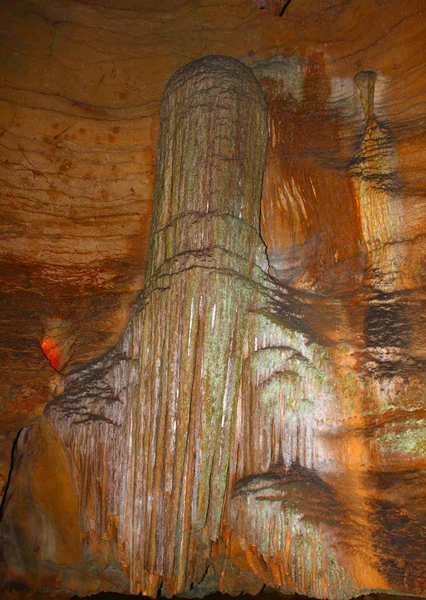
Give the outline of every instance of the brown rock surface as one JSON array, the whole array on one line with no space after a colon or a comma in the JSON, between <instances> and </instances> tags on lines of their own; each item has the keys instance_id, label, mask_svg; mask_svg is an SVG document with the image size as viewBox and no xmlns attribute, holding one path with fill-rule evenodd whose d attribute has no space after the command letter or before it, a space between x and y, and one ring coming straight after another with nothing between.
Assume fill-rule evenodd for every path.
<instances>
[{"instance_id":1,"label":"brown rock surface","mask_svg":"<svg viewBox=\"0 0 426 600\"><path fill-rule=\"evenodd\" d=\"M334 379L339 403L312 421L321 433L321 451L329 463L327 478L306 473L306 448L298 471L292 464L263 469L268 449L256 441L248 453L247 440L261 440L263 430L279 431L275 415L238 433L234 443L243 449L235 497L221 537L211 547L216 571L207 573L205 589L227 589L233 577L235 589L257 591L264 584L321 596L331 592L320 585L323 564L302 565L324 534L313 526L311 551L296 524L283 549L270 556L259 536L265 516L279 528L283 502L303 507L304 514L315 514L317 500L327 522L340 517L346 527L330 525L340 548L349 547L351 577L360 585L425 595L425 517L424 298L424 225L426 49L424 2L312 2L292 0L281 18L277 9L260 11L250 2L61 2L18 1L1 3L0 100L0 174L2 185L1 283L2 297L0 481L4 489L9 478L12 444L23 427L16 444L14 474L9 483L3 521L23 548L20 560L7 558L29 589L69 589L81 594L103 589L126 589L122 574L112 569L126 555L114 542L117 526L112 512L96 516L96 498L81 495L76 473L82 466L74 455L68 472L61 443L42 416L47 402L60 394L65 380L52 367L67 374L113 347L125 329L144 280L151 217L159 106L166 82L178 67L205 54L229 54L253 68L267 100L270 140L262 201L261 232L267 247L270 269L280 282L299 290L294 300L313 336L332 358L325 370ZM237 409L262 415L259 396L246 392L252 406ZM77 557L80 537L92 554L86 564ZM52 539L69 538L69 555L61 543L52 548ZM97 564L96 578L87 578L87 564ZM333 594L346 593L338 574ZM301 406L294 427L306 427ZM162 579L154 576L146 590L154 591ZM45 522L53 522L59 533L50 534ZM79 502L79 526L71 506ZM57 512L45 491L57 497ZM101 486L103 474L87 484ZM51 489L34 483L51 479ZM249 476L266 472L253 482ZM232 554L233 566L223 559ZM308 502L310 485L316 490Z\"/></svg>"}]
</instances>

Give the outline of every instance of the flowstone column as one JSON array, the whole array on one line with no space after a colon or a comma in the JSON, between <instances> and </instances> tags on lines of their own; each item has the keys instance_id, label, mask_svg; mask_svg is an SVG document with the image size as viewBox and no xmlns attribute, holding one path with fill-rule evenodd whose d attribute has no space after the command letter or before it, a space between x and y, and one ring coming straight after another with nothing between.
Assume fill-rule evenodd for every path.
<instances>
[{"instance_id":1,"label":"flowstone column","mask_svg":"<svg viewBox=\"0 0 426 600\"><path fill-rule=\"evenodd\" d=\"M163 99L151 242L143 309L137 321L142 334L140 365L142 375L139 392L130 400L127 409L130 457L128 486L125 491L123 536L129 549L130 577L134 591L150 592L152 574L158 573L170 591L184 589L205 570L211 542L218 538L228 470L232 426L238 394L247 310L255 304L256 292L251 275L267 268L265 249L259 235L259 208L267 138L266 108L261 90L251 71L234 59L208 56L180 70L169 82Z\"/></svg>"}]
</instances>

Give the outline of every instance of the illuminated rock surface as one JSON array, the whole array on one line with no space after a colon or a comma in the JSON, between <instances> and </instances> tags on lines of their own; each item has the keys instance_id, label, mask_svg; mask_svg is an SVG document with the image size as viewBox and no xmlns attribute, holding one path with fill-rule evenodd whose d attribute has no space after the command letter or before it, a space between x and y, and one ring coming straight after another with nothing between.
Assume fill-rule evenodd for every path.
<instances>
[{"instance_id":1,"label":"illuminated rock surface","mask_svg":"<svg viewBox=\"0 0 426 600\"><path fill-rule=\"evenodd\" d=\"M3 598L55 593L67 597L110 589L135 593L257 592L264 586L320 597L346 597L373 589L426 596L426 420L424 402L424 308L422 291L424 255L424 44L423 3L409 2L384 9L379 3L353 2L340 6L291 2L283 16L245 4L156 3L96 5L16 2L3 4L1 139L3 224L1 273L3 297L1 480L6 491L1 525ZM263 89L266 107L254 77L238 63L217 59L188 67L172 80L163 107L151 252L145 277L152 203L159 100L169 76L189 59L211 53L230 54L248 64ZM267 121L269 142L258 231ZM10 474L11 447L19 431Z\"/></svg>"}]
</instances>

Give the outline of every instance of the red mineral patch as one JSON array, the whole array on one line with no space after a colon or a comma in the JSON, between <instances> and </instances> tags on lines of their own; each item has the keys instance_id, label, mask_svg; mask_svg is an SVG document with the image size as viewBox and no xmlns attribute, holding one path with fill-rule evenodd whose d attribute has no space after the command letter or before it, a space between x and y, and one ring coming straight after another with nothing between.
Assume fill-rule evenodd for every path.
<instances>
[{"instance_id":1,"label":"red mineral patch","mask_svg":"<svg viewBox=\"0 0 426 600\"><path fill-rule=\"evenodd\" d=\"M43 353L49 361L52 368L57 369L61 361L61 357L60 348L55 339L51 338L43 338L41 345L41 349Z\"/></svg>"}]
</instances>

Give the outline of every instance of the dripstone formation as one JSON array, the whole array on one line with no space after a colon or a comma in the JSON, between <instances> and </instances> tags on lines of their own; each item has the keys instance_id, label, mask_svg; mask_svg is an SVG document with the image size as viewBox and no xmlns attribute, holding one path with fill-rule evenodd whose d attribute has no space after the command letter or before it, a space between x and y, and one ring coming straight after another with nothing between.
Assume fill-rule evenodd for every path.
<instances>
[{"instance_id":1,"label":"dripstone formation","mask_svg":"<svg viewBox=\"0 0 426 600\"><path fill-rule=\"evenodd\" d=\"M357 331L360 321L343 299L313 295L301 284L298 291L283 284L280 271L270 265L260 231L260 209L269 130L275 116L278 131L281 121L273 109L273 83L266 84L268 65L254 70L269 95L269 114L262 89L251 69L229 57L207 56L180 69L169 81L162 101L152 223L144 290L137 302L127 329L114 349L65 376L64 383L38 422L21 430L17 441L0 524L3 595L43 593L65 598L107 589L148 596L183 594L199 596L216 591L237 594L270 588L322 598L346 598L372 591L426 595L426 503L425 438L419 381L407 378L409 364L401 341L382 343L374 314L387 315L403 304L395 298L399 255L392 244L398 222L389 217L380 232L371 231L369 213L376 205L386 215L398 191L391 134L374 114L374 75L364 71L356 80L365 117L365 132L349 168L360 200L360 228L367 250L365 289L360 304L369 314L368 342L363 369L357 367L351 340L325 335L325 323L335 320L336 330L353 317L348 330ZM37 476L52 465L47 482ZM389 368L389 353L400 370ZM278 160L279 138L273 138Z\"/></svg>"}]
</instances>

